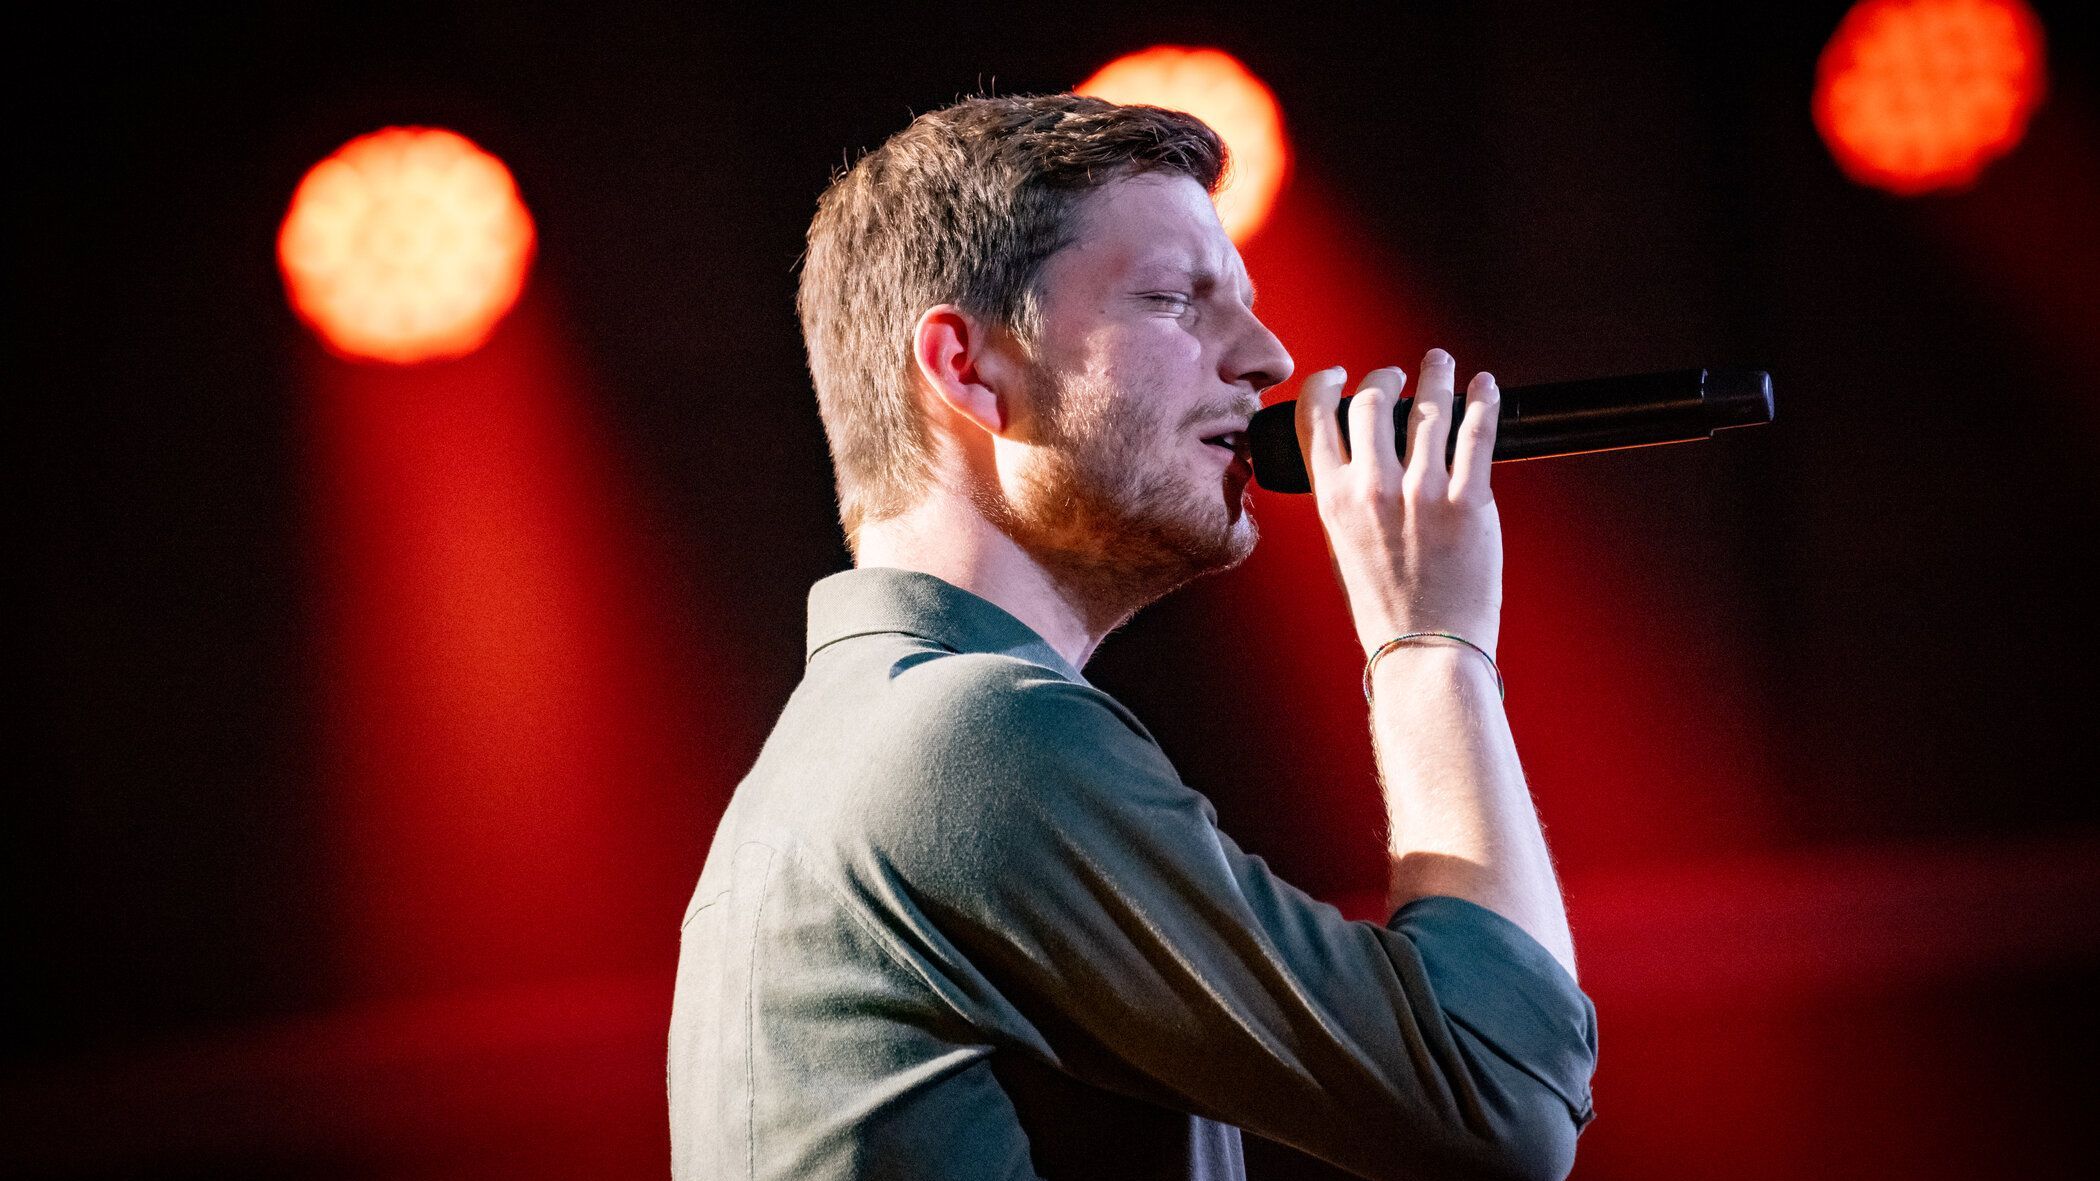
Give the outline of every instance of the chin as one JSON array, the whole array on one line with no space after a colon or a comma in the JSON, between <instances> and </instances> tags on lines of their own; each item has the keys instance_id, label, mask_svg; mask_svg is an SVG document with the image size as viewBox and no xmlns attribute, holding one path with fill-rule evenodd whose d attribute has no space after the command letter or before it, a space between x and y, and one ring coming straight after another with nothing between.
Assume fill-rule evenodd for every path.
<instances>
[{"instance_id":1,"label":"chin","mask_svg":"<svg viewBox=\"0 0 2100 1181\"><path fill-rule=\"evenodd\" d=\"M1243 507L1231 526L1227 545L1229 557L1218 569L1224 570L1234 568L1251 556L1259 541L1259 529L1252 515Z\"/></svg>"}]
</instances>

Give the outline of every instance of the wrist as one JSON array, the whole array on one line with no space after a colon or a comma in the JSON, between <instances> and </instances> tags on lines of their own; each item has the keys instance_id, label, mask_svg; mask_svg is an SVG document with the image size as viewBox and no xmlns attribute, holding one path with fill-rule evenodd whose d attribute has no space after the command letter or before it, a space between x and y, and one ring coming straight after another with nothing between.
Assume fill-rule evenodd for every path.
<instances>
[{"instance_id":1,"label":"wrist","mask_svg":"<svg viewBox=\"0 0 2100 1181\"><path fill-rule=\"evenodd\" d=\"M1456 660L1461 657L1478 660L1491 678L1499 699L1505 697L1505 688L1499 667L1487 647L1457 632L1438 630L1414 630L1397 634L1371 647L1364 666L1363 685L1366 701L1373 700L1373 683L1379 668L1398 653L1410 651L1421 653L1442 652Z\"/></svg>"}]
</instances>

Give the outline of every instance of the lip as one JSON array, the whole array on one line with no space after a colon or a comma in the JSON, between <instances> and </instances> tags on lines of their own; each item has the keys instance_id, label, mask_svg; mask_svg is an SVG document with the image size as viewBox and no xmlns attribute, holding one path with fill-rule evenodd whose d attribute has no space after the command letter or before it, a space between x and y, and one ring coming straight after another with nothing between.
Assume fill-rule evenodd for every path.
<instances>
[{"instance_id":1,"label":"lip","mask_svg":"<svg viewBox=\"0 0 2100 1181\"><path fill-rule=\"evenodd\" d=\"M1250 444L1249 436L1250 422L1246 419L1228 419L1211 422L1197 428L1197 438L1205 447L1214 447L1229 454L1246 455ZM1231 447L1220 447L1209 440L1228 434L1235 438Z\"/></svg>"},{"instance_id":2,"label":"lip","mask_svg":"<svg viewBox=\"0 0 2100 1181\"><path fill-rule=\"evenodd\" d=\"M1224 472L1238 485L1243 485L1252 480L1253 473L1250 456L1244 440L1239 448L1228 448L1210 443L1200 443L1205 450L1224 463Z\"/></svg>"},{"instance_id":3,"label":"lip","mask_svg":"<svg viewBox=\"0 0 2100 1181\"><path fill-rule=\"evenodd\" d=\"M1253 477L1250 430L1251 415L1234 415L1192 424L1198 443L1221 460L1226 494L1235 501L1243 496ZM1226 435L1232 436L1231 445L1221 445L1208 441Z\"/></svg>"}]
</instances>

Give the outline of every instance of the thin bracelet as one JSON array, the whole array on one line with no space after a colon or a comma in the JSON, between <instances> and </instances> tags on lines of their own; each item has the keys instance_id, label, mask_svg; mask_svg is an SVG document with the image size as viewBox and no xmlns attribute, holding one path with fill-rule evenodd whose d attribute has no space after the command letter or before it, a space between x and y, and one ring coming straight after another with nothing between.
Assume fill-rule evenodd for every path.
<instances>
[{"instance_id":1,"label":"thin bracelet","mask_svg":"<svg viewBox=\"0 0 2100 1181\"><path fill-rule=\"evenodd\" d=\"M1454 633L1439 631L1416 631L1399 636L1387 641L1376 649L1367 660L1363 676L1363 686L1365 698L1368 704L1372 699L1372 676L1377 660L1402 643L1422 638L1432 637L1448 639L1462 644L1478 653L1488 663L1495 680L1499 700L1506 697L1503 678L1493 657L1479 645Z\"/></svg>"}]
</instances>

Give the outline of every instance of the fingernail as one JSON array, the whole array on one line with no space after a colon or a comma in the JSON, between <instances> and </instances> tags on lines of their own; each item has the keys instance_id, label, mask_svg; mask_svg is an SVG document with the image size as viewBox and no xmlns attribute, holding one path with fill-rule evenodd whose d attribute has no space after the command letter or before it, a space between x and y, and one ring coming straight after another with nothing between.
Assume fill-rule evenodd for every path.
<instances>
[{"instance_id":1,"label":"fingernail","mask_svg":"<svg viewBox=\"0 0 2100 1181\"><path fill-rule=\"evenodd\" d=\"M1438 365L1451 364L1453 359L1449 353L1440 348L1433 348L1424 356L1425 364Z\"/></svg>"}]
</instances>

